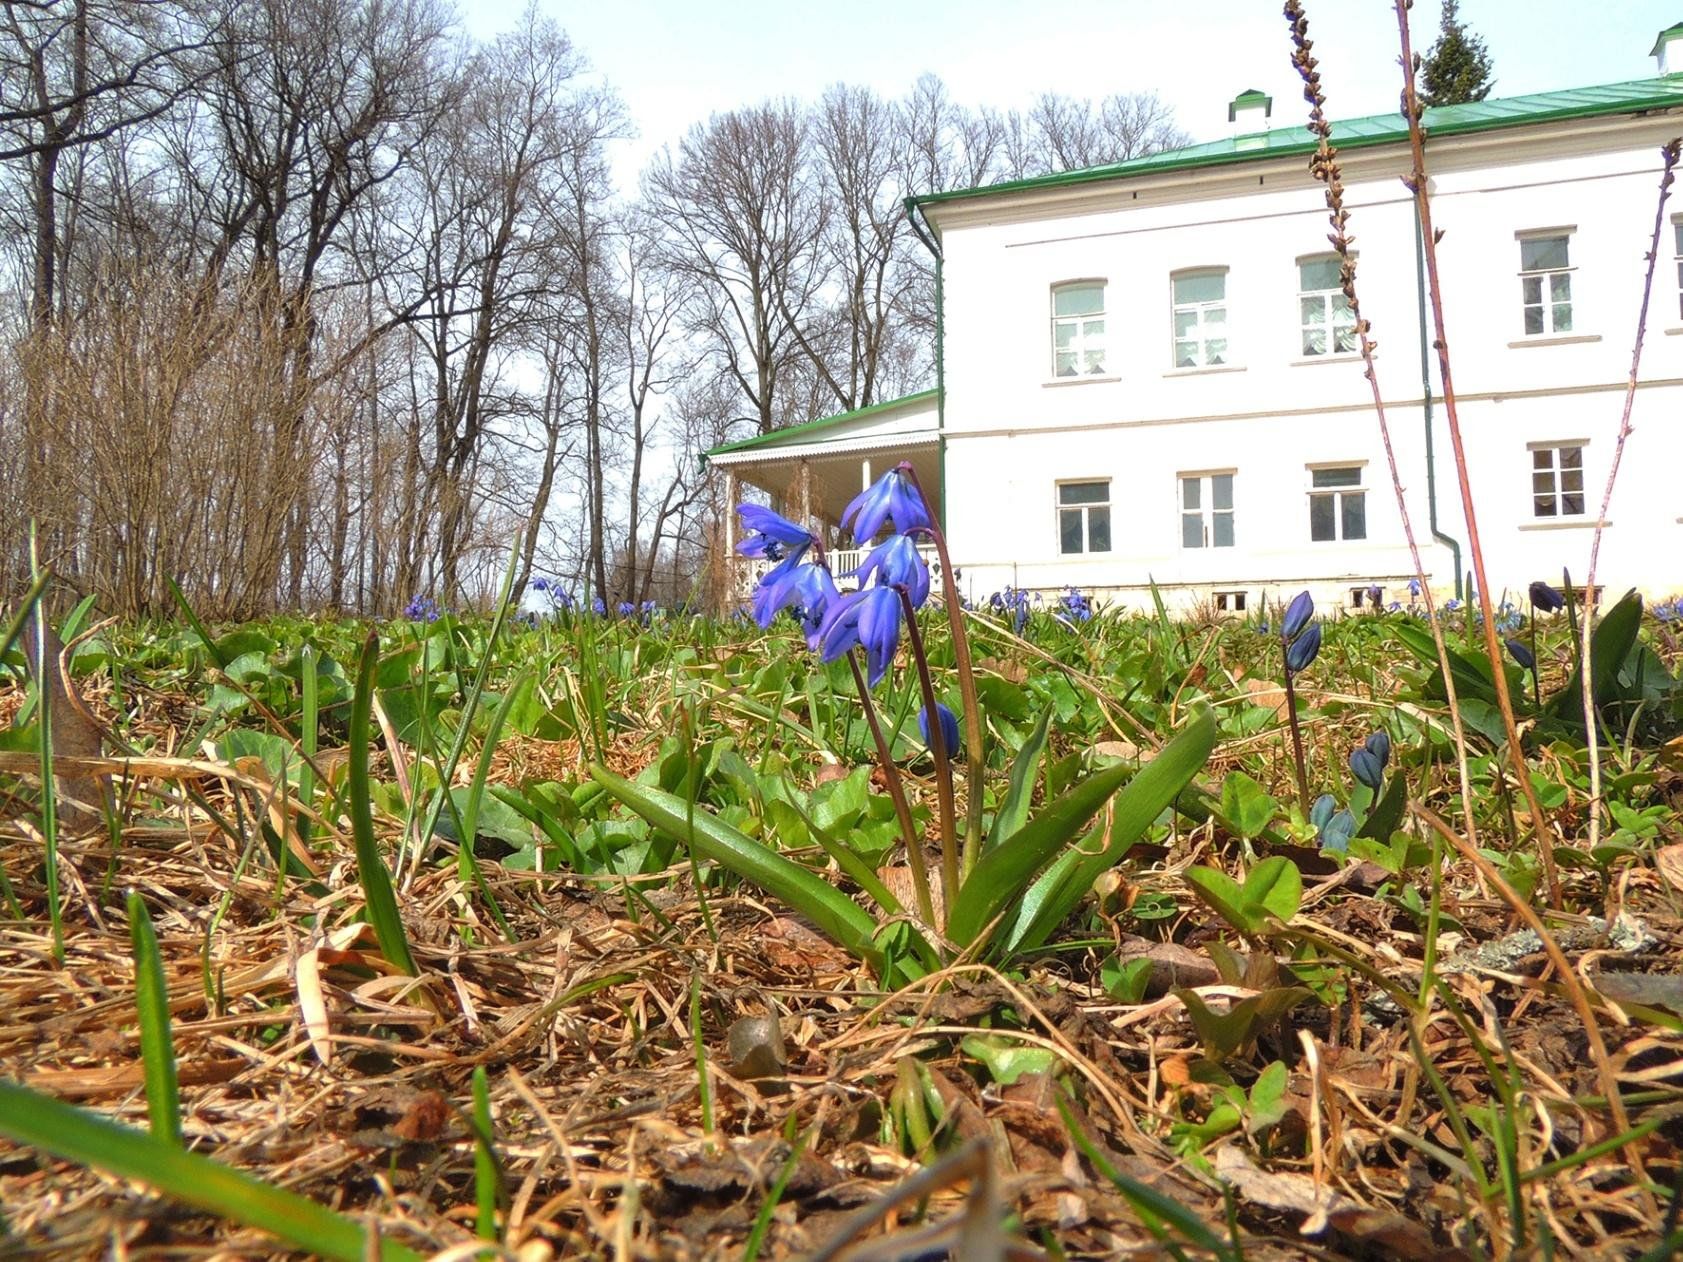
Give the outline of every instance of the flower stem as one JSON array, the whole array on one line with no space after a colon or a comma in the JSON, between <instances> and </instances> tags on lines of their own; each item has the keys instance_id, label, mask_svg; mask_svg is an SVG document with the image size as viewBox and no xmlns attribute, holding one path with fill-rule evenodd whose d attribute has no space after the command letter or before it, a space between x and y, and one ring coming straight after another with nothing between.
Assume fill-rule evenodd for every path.
<instances>
[{"instance_id":1,"label":"flower stem","mask_svg":"<svg viewBox=\"0 0 1683 1262\"><path fill-rule=\"evenodd\" d=\"M972 660L954 571L943 530L932 521L927 529L940 561L943 599L953 638L955 668L963 704L964 739L968 768L969 786L966 828L960 871L968 874L978 858L982 839L983 796L980 785L984 762L983 725L974 678ZM927 507L928 501L914 469L906 462L901 467Z\"/></svg>"},{"instance_id":2,"label":"flower stem","mask_svg":"<svg viewBox=\"0 0 1683 1262\"><path fill-rule=\"evenodd\" d=\"M1310 807L1305 755L1298 715L1294 685L1294 672L1288 667L1284 674L1284 685L1290 731L1291 735L1300 808L1307 819Z\"/></svg>"},{"instance_id":3,"label":"flower stem","mask_svg":"<svg viewBox=\"0 0 1683 1262\"><path fill-rule=\"evenodd\" d=\"M903 585L898 590L907 621L911 654L920 681L931 750L936 764L937 794L941 839L941 873L944 907L953 907L959 887L959 861L952 770L920 629L909 593Z\"/></svg>"},{"instance_id":4,"label":"flower stem","mask_svg":"<svg viewBox=\"0 0 1683 1262\"><path fill-rule=\"evenodd\" d=\"M856 653L849 651L847 657L862 704L866 721L876 747L877 755L901 829L907 853L919 915L929 927L936 928L936 922L926 861L900 777L878 719L865 678L859 667Z\"/></svg>"}]
</instances>

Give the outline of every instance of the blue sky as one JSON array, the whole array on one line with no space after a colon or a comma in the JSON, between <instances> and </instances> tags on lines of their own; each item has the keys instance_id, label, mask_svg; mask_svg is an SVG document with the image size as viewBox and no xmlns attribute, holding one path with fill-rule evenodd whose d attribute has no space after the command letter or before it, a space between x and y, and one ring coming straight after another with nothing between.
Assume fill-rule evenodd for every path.
<instances>
[{"instance_id":1,"label":"blue sky","mask_svg":"<svg viewBox=\"0 0 1683 1262\"><path fill-rule=\"evenodd\" d=\"M1287 60L1288 40L1277 0L1097 0L1065 5L1052 0L854 0L850 3L772 0L539 0L624 100L640 136L618 147L615 160L621 180L629 182L650 154L710 114L776 95L811 98L832 82L866 83L887 95L899 95L925 70L942 76L955 100L1018 107L1045 89L1094 97L1113 91L1154 90L1174 107L1179 124L1199 140L1224 134L1226 104L1239 90L1255 87L1273 94L1276 125L1302 121L1302 97ZM1487 40L1495 59L1498 96L1646 77L1655 73L1649 53L1656 32L1683 19L1683 0L1615 0L1592 6L1560 0L1462 0L1462 17ZM1311 26L1334 118L1393 110L1398 94L1397 33L1390 5L1382 0L1307 0ZM463 13L470 33L486 39L512 24L527 0L464 0ZM1414 17L1417 46L1423 51L1437 34L1436 0L1417 0Z\"/></svg>"}]
</instances>

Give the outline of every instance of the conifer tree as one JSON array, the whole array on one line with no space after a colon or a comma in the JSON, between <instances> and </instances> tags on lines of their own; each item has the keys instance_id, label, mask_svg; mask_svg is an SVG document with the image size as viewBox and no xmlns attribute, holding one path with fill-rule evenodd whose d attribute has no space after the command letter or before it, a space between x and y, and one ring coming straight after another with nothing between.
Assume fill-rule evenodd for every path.
<instances>
[{"instance_id":1,"label":"conifer tree","mask_svg":"<svg viewBox=\"0 0 1683 1262\"><path fill-rule=\"evenodd\" d=\"M1492 88L1492 61L1483 37L1468 31L1466 24L1459 19L1458 0L1443 0L1439 37L1423 59L1421 75L1421 99L1428 107L1482 101Z\"/></svg>"}]
</instances>

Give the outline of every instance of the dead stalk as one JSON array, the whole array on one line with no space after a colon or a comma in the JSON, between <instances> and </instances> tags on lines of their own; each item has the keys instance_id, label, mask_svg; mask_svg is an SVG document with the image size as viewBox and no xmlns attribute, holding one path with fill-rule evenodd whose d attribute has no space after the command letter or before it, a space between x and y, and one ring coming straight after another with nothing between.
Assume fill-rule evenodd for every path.
<instances>
[{"instance_id":1,"label":"dead stalk","mask_svg":"<svg viewBox=\"0 0 1683 1262\"><path fill-rule=\"evenodd\" d=\"M1422 108L1417 94L1415 55L1412 49L1408 19L1411 0L1394 0L1400 36L1404 113L1408 121L1412 164L1407 182L1419 216L1446 423L1449 432L1475 579L1484 638L1512 770L1526 801L1552 908L1560 907L1561 891L1547 823L1533 787L1518 735L1487 578L1454 389L1436 249L1438 237L1433 223L1424 156L1425 135L1421 124Z\"/></svg>"}]
</instances>

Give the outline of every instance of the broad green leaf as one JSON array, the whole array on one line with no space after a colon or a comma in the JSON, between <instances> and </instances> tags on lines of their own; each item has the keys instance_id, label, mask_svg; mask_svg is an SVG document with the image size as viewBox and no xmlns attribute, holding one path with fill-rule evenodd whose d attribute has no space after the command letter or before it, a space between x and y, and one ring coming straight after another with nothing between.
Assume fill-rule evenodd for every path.
<instances>
[{"instance_id":1,"label":"broad green leaf","mask_svg":"<svg viewBox=\"0 0 1683 1262\"><path fill-rule=\"evenodd\" d=\"M1256 926L1252 913L1245 900L1241 886L1219 869L1203 866L1194 866L1185 871L1184 878L1193 891L1225 920L1243 933L1254 933Z\"/></svg>"},{"instance_id":2,"label":"broad green leaf","mask_svg":"<svg viewBox=\"0 0 1683 1262\"><path fill-rule=\"evenodd\" d=\"M1488 660L1481 654L1464 654L1446 644L1446 651L1455 683L1458 700L1477 699L1493 705L1496 700L1495 687ZM1391 629L1408 650L1425 665L1441 669L1436 644L1429 629L1410 623L1398 623Z\"/></svg>"},{"instance_id":3,"label":"broad green leaf","mask_svg":"<svg viewBox=\"0 0 1683 1262\"><path fill-rule=\"evenodd\" d=\"M1051 1049L1027 1045L1005 1037L972 1035L961 1040L961 1049L984 1064L995 1083L1002 1086L1010 1086L1026 1073L1043 1074L1049 1071L1059 1060Z\"/></svg>"},{"instance_id":4,"label":"broad green leaf","mask_svg":"<svg viewBox=\"0 0 1683 1262\"><path fill-rule=\"evenodd\" d=\"M1633 589L1600 618L1591 636L1591 659L1590 664L1592 691L1598 705L1610 699L1621 667L1637 642L1642 612L1642 599ZM1583 724L1581 671L1575 669L1568 682L1545 703L1545 712L1578 728Z\"/></svg>"},{"instance_id":5,"label":"broad green leaf","mask_svg":"<svg viewBox=\"0 0 1683 1262\"><path fill-rule=\"evenodd\" d=\"M1386 784L1384 794L1368 814L1357 835L1362 837L1386 842L1399 825L1406 806L1407 788L1403 775L1399 772L1392 775Z\"/></svg>"},{"instance_id":6,"label":"broad green leaf","mask_svg":"<svg viewBox=\"0 0 1683 1262\"><path fill-rule=\"evenodd\" d=\"M845 949L864 959L877 955L871 941L876 924L864 910L820 876L723 823L705 809L660 790L634 784L593 763L590 776L612 796L657 829L689 847L701 858L717 863L778 898L803 915Z\"/></svg>"},{"instance_id":7,"label":"broad green leaf","mask_svg":"<svg viewBox=\"0 0 1683 1262\"><path fill-rule=\"evenodd\" d=\"M1259 1075L1250 1091L1245 1127L1253 1135L1278 1123L1288 1111L1285 1095L1289 1080L1289 1070L1283 1061L1272 1061Z\"/></svg>"},{"instance_id":8,"label":"broad green leaf","mask_svg":"<svg viewBox=\"0 0 1683 1262\"><path fill-rule=\"evenodd\" d=\"M1110 998L1119 1003L1132 1005L1142 1002L1153 972L1153 964L1150 958L1144 955L1122 962L1114 953L1101 964L1100 975L1101 986Z\"/></svg>"},{"instance_id":9,"label":"broad green leaf","mask_svg":"<svg viewBox=\"0 0 1683 1262\"><path fill-rule=\"evenodd\" d=\"M376 1257L385 1262L420 1262L420 1255L388 1239L369 1241L362 1225L283 1188L276 1187L201 1156L12 1083L0 1079L0 1135L64 1159L147 1185L184 1205L267 1232L300 1251L340 1262L359 1262Z\"/></svg>"},{"instance_id":10,"label":"broad green leaf","mask_svg":"<svg viewBox=\"0 0 1683 1262\"><path fill-rule=\"evenodd\" d=\"M958 946L970 946L1008 902L1021 898L1023 907L1008 938L1008 953L1040 944L1071 910L1105 868L1114 864L1175 798L1206 761L1215 739L1215 720L1208 711L1202 711L1147 764L1137 771L1123 763L1092 773L1042 809L1041 814L982 856L949 912L947 934ZM1128 784L1113 810L1109 844L1093 852L1072 851L1061 859L1049 879L1031 883L1031 879L1091 818L1126 780Z\"/></svg>"}]
</instances>

